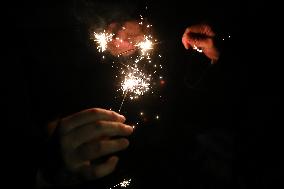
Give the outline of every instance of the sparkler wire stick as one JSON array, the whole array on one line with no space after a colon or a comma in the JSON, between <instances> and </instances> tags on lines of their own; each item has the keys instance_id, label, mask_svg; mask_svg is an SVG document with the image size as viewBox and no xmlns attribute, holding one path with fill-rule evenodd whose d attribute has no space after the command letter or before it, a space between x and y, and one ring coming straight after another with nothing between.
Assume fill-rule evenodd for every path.
<instances>
[{"instance_id":1,"label":"sparkler wire stick","mask_svg":"<svg viewBox=\"0 0 284 189\"><path fill-rule=\"evenodd\" d=\"M129 52L136 50L138 48L134 48L127 50L117 55L120 56Z\"/></svg>"},{"instance_id":2,"label":"sparkler wire stick","mask_svg":"<svg viewBox=\"0 0 284 189\"><path fill-rule=\"evenodd\" d=\"M127 89L124 95L123 99L120 105L120 107L118 111L120 113L121 112L121 108L122 108L124 102L127 95L128 90Z\"/></svg>"}]
</instances>

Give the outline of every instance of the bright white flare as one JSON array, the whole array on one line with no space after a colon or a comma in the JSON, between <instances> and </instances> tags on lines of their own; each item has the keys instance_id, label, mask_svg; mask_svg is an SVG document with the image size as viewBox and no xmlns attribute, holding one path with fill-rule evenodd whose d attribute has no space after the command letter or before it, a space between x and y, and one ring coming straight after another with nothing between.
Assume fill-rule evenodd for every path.
<instances>
[{"instance_id":1,"label":"bright white flare","mask_svg":"<svg viewBox=\"0 0 284 189\"><path fill-rule=\"evenodd\" d=\"M199 48L195 45L194 45L193 49L199 52L200 53L204 52L203 51L203 50Z\"/></svg>"},{"instance_id":2,"label":"bright white flare","mask_svg":"<svg viewBox=\"0 0 284 189\"><path fill-rule=\"evenodd\" d=\"M112 39L114 35L115 34L111 34L110 32L110 34L104 31L105 32L98 33L94 32L94 37L95 37L94 41L97 42L98 45L97 48L99 52L104 52L107 48L107 46L108 42L112 41Z\"/></svg>"},{"instance_id":3,"label":"bright white flare","mask_svg":"<svg viewBox=\"0 0 284 189\"><path fill-rule=\"evenodd\" d=\"M115 187L125 188L130 185L131 181L131 179L127 180L124 180L121 182L117 184L110 188L108 189L117 188Z\"/></svg>"},{"instance_id":4,"label":"bright white flare","mask_svg":"<svg viewBox=\"0 0 284 189\"><path fill-rule=\"evenodd\" d=\"M122 74L125 75L124 79L121 84L121 89L125 95L125 93L128 93L131 99L136 98L137 98L142 95L150 89L150 83L151 77L145 74L137 68L134 68L130 67L128 72L125 73L123 70Z\"/></svg>"},{"instance_id":5,"label":"bright white flare","mask_svg":"<svg viewBox=\"0 0 284 189\"><path fill-rule=\"evenodd\" d=\"M140 42L136 45L134 46L136 46L141 50L142 54L142 55L146 55L149 50L153 49L153 42L151 40L152 37L150 36L144 36L144 40Z\"/></svg>"}]
</instances>

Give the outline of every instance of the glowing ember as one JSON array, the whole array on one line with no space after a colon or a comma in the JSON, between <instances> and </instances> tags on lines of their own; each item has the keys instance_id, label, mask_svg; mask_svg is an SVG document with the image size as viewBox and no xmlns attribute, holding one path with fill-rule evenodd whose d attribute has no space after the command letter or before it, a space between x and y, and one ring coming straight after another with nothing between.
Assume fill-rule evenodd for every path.
<instances>
[{"instance_id":1,"label":"glowing ember","mask_svg":"<svg viewBox=\"0 0 284 189\"><path fill-rule=\"evenodd\" d=\"M202 49L198 48L195 44L193 48L193 49L201 53L203 52Z\"/></svg>"}]
</instances>

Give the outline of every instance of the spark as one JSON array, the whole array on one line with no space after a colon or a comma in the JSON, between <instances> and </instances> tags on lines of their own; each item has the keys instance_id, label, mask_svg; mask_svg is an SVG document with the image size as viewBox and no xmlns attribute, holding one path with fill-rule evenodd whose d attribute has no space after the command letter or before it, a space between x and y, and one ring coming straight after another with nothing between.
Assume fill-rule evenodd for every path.
<instances>
[{"instance_id":1,"label":"spark","mask_svg":"<svg viewBox=\"0 0 284 189\"><path fill-rule=\"evenodd\" d=\"M125 180L120 183L121 188L122 187L126 187L130 185L131 179L129 180Z\"/></svg>"},{"instance_id":2,"label":"spark","mask_svg":"<svg viewBox=\"0 0 284 189\"><path fill-rule=\"evenodd\" d=\"M112 36L113 38L114 34L108 33L104 31L105 32L98 33L94 32L94 37L95 37L94 41L97 42L98 45L97 48L99 52L104 52L107 48L107 46L108 42L112 41Z\"/></svg>"},{"instance_id":3,"label":"spark","mask_svg":"<svg viewBox=\"0 0 284 189\"><path fill-rule=\"evenodd\" d=\"M118 63L123 67L111 65L112 68L116 68L120 70L118 74L113 77L119 78L117 91L122 91L122 100L118 112L120 112L124 103L128 98L131 100L137 99L156 87L157 82L155 80L160 78L160 81L162 78L158 69L162 69L162 66L156 62L156 59L152 57L154 49L154 46L158 43L149 32L151 30L147 30L143 37L139 41L133 40L132 42L132 38L128 38L128 43L132 44L129 49L117 55L118 58L124 54L134 54L130 51L135 51L135 56L130 57L131 61L124 64L124 59L119 58L118 61L112 62L113 64ZM94 32L94 41L96 42L98 51L101 52L108 50L108 44L113 40L117 41L116 47L120 48L124 42L122 38L116 37L112 33L108 33L104 30L103 32L99 33ZM149 29L153 26L150 24L146 24L147 22L140 14L140 19L141 19L139 24L145 26L145 28ZM161 58L163 56L159 52L157 58ZM121 30L126 30L126 28L122 26ZM107 57L103 56L102 59L107 59ZM141 117L145 113L141 112ZM154 94L153 90L150 94Z\"/></svg>"},{"instance_id":4,"label":"spark","mask_svg":"<svg viewBox=\"0 0 284 189\"><path fill-rule=\"evenodd\" d=\"M122 188L125 188L130 185L131 181L131 179L127 180L124 180L121 182L117 184L110 188L110 189L115 188L119 186Z\"/></svg>"},{"instance_id":5,"label":"spark","mask_svg":"<svg viewBox=\"0 0 284 189\"><path fill-rule=\"evenodd\" d=\"M199 48L195 45L194 44L193 49L201 53L203 52L203 50Z\"/></svg>"}]
</instances>

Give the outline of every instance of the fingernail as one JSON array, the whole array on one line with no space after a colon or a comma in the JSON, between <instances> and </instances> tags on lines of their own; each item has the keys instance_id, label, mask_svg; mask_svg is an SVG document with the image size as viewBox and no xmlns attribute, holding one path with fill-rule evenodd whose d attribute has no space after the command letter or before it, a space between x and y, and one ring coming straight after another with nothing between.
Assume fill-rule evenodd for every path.
<instances>
[{"instance_id":1,"label":"fingernail","mask_svg":"<svg viewBox=\"0 0 284 189\"><path fill-rule=\"evenodd\" d=\"M127 125L124 127L132 132L134 129L133 127Z\"/></svg>"},{"instance_id":2,"label":"fingernail","mask_svg":"<svg viewBox=\"0 0 284 189\"><path fill-rule=\"evenodd\" d=\"M126 120L125 116L121 115L119 116L124 120Z\"/></svg>"}]
</instances>

